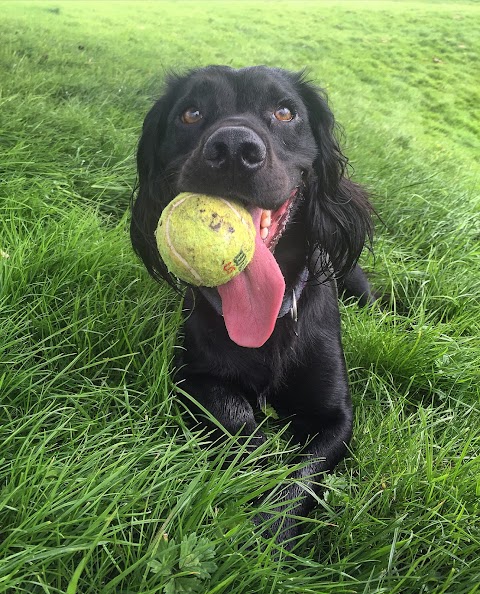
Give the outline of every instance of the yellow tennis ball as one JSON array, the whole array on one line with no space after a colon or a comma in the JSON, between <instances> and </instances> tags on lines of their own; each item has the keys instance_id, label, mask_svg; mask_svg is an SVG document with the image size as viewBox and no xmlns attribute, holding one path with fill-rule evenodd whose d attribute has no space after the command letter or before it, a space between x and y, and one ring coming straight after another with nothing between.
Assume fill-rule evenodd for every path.
<instances>
[{"instance_id":1,"label":"yellow tennis ball","mask_svg":"<svg viewBox=\"0 0 480 594\"><path fill-rule=\"evenodd\" d=\"M255 246L255 229L250 213L238 203L221 198L191 193L181 193L163 210L155 234L158 250L169 272L192 285L212 287L224 284L243 271L253 257Z\"/></svg>"}]
</instances>

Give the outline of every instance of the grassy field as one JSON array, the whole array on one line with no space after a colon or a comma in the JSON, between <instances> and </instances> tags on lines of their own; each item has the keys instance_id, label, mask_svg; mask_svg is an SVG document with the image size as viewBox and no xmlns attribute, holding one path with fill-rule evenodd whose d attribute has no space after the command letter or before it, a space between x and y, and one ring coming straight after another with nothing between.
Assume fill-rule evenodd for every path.
<instances>
[{"instance_id":1,"label":"grassy field","mask_svg":"<svg viewBox=\"0 0 480 594\"><path fill-rule=\"evenodd\" d=\"M480 164L479 80L480 4L473 2L200 2L47 2L1 2L0 33L0 592L10 593L299 593L480 593L480 420ZM269 463L261 469L253 458L227 460L225 447L204 448L207 436L185 425L168 374L178 337L180 305L173 293L151 281L131 251L127 233L129 201L135 181L134 152L144 114L160 91L165 71L212 63L242 66L257 63L310 70L311 77L328 90L354 170L354 179L370 187L379 216L375 253L362 259L376 288L391 293L391 308L360 311L354 304L343 304L344 341L356 413L351 455L325 483L325 492L315 513L305 522L306 537L291 555L279 554L274 544L261 542L250 521L255 498L288 478L289 444L274 433L260 454ZM232 438L229 451L242 453Z\"/></svg>"}]
</instances>

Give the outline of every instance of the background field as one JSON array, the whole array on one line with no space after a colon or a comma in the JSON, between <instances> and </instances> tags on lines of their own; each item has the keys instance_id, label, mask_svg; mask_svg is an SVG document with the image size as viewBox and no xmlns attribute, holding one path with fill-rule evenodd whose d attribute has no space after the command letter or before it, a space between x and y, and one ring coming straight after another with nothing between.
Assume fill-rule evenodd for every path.
<instances>
[{"instance_id":1,"label":"background field","mask_svg":"<svg viewBox=\"0 0 480 594\"><path fill-rule=\"evenodd\" d=\"M472 593L480 591L479 448L480 293L479 99L480 4L473 2L57 2L2 2L0 25L0 592L163 593ZM255 497L288 479L289 442L274 435L262 451L266 469L251 459L231 462L225 470L225 447L203 448L206 436L186 426L174 403L174 391L167 374L178 338L180 304L172 294L149 279L131 251L127 234L129 201L135 181L134 152L144 114L160 91L164 71L212 63L240 66L261 63L299 70L308 65L312 78L327 89L337 118L344 128L344 145L353 167L353 178L371 188L379 216L374 255L362 259L375 287L392 294L390 308L359 311L355 304L343 304L344 340L356 413L351 455L326 482L325 495L304 528L308 534L292 555L277 555L274 543L262 543L250 524Z\"/></svg>"}]
</instances>

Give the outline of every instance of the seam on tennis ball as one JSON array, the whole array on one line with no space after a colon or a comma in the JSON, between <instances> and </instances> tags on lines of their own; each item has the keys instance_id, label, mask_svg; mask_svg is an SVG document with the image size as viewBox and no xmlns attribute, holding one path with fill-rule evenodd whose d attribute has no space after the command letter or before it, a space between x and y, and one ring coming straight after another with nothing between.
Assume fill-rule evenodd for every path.
<instances>
[{"instance_id":1,"label":"seam on tennis ball","mask_svg":"<svg viewBox=\"0 0 480 594\"><path fill-rule=\"evenodd\" d=\"M187 196L181 200L173 205L167 218L166 227L166 237L168 246L171 251L180 261L183 265L192 275L199 283L202 283L202 278L194 268L181 256L172 243L170 235L170 219L172 214L174 210L182 204L190 196Z\"/></svg>"},{"instance_id":2,"label":"seam on tennis ball","mask_svg":"<svg viewBox=\"0 0 480 594\"><path fill-rule=\"evenodd\" d=\"M250 224L235 207L232 203L225 199L221 198L219 199L226 204L234 213L240 220L244 226L247 228L250 235L251 237L252 235L250 227Z\"/></svg>"}]
</instances>

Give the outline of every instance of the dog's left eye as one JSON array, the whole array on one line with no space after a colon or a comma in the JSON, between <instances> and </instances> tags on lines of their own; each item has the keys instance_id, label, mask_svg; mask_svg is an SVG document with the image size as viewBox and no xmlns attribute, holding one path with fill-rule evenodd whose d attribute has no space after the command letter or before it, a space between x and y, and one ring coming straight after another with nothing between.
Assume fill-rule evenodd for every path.
<instances>
[{"instance_id":1,"label":"dog's left eye","mask_svg":"<svg viewBox=\"0 0 480 594\"><path fill-rule=\"evenodd\" d=\"M193 107L187 109L182 113L181 118L182 122L186 124L192 124L196 123L202 119L203 117L202 113L197 109Z\"/></svg>"},{"instance_id":2,"label":"dog's left eye","mask_svg":"<svg viewBox=\"0 0 480 594\"><path fill-rule=\"evenodd\" d=\"M273 115L277 120L282 121L284 122L293 120L295 116L295 113L291 109L286 106L279 106L275 111Z\"/></svg>"}]
</instances>

